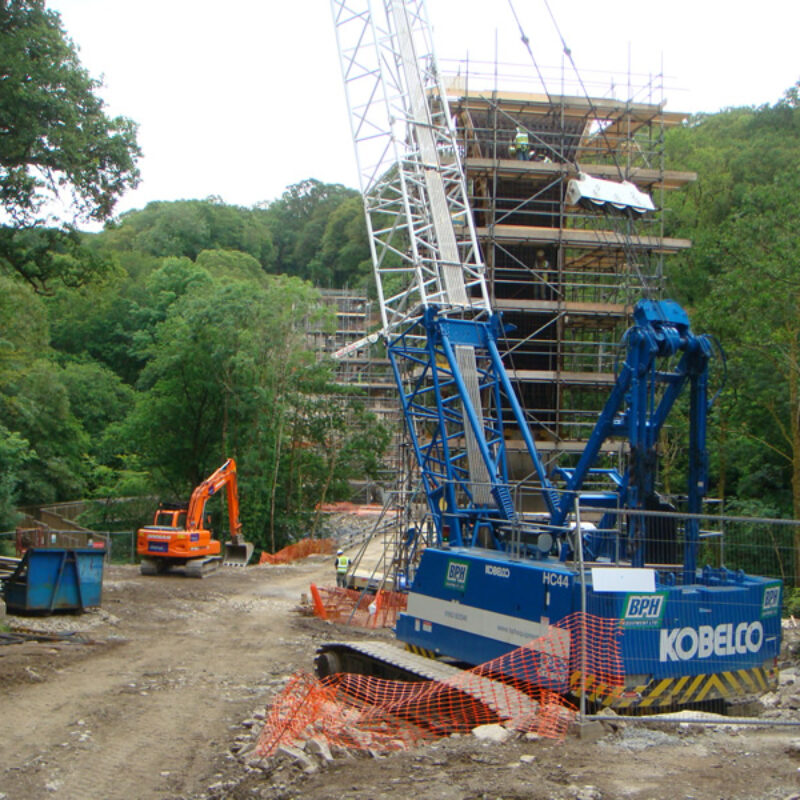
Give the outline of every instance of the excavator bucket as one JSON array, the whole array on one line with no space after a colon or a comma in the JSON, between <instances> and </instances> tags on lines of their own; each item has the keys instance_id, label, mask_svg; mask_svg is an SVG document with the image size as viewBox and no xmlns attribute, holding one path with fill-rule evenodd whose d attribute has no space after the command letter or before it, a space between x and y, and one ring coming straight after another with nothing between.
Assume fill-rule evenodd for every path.
<instances>
[{"instance_id":1,"label":"excavator bucket","mask_svg":"<svg viewBox=\"0 0 800 800\"><path fill-rule=\"evenodd\" d=\"M253 553L254 547L252 543L241 540L236 541L230 541L225 543L225 550L223 560L223 566L246 566L250 559Z\"/></svg>"}]
</instances>

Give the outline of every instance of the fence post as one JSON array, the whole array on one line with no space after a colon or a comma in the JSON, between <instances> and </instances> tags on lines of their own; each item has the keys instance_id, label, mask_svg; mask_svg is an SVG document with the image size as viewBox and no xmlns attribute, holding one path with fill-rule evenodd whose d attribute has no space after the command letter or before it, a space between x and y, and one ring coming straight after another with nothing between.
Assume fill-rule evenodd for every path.
<instances>
[{"instance_id":1,"label":"fence post","mask_svg":"<svg viewBox=\"0 0 800 800\"><path fill-rule=\"evenodd\" d=\"M586 708L586 671L587 655L586 650L587 646L586 623L586 598L587 598L581 523L579 498L576 494L575 501L575 515L576 533L575 537L581 587L580 647L580 672L581 676L580 681L579 721L582 726L585 722Z\"/></svg>"}]
</instances>

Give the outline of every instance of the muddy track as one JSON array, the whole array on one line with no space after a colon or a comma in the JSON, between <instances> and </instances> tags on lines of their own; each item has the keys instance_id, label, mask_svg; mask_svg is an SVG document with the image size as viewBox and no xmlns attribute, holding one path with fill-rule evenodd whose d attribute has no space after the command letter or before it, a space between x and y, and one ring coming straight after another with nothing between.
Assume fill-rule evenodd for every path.
<instances>
[{"instance_id":1,"label":"muddy track","mask_svg":"<svg viewBox=\"0 0 800 800\"><path fill-rule=\"evenodd\" d=\"M800 797L800 728L741 729L647 728L640 725L607 726L598 740L583 741L571 736L563 744L517 737L502 745L486 745L470 736L451 737L423 749L382 757L338 755L332 763L308 772L284 758L250 771L234 754L252 730L242 724L261 712L294 670L311 669L315 648L324 641L369 634L343 630L296 612L310 582L331 583L330 558L318 556L290 566L225 569L200 581L176 576L142 577L133 566L106 569L102 609L78 617L51 619L63 629L77 628L94 643L27 643L0 646L0 714L5 732L0 745L0 799L11 800L50 798L121 800L158 800L331 798L396 799L402 796L471 800L500 798L670 800L681 798L740 800L785 800ZM794 668L790 663L784 677L785 706L781 719L792 719ZM800 710L800 679L795 707Z\"/></svg>"}]
</instances>

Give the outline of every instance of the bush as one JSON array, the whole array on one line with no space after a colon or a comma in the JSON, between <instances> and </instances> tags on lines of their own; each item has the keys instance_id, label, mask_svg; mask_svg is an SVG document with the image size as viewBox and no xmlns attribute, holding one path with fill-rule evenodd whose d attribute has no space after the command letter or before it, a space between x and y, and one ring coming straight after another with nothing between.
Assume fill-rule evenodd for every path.
<instances>
[{"instance_id":1,"label":"bush","mask_svg":"<svg viewBox=\"0 0 800 800\"><path fill-rule=\"evenodd\" d=\"M800 588L793 588L786 592L784 603L784 607L786 616L800 616Z\"/></svg>"}]
</instances>

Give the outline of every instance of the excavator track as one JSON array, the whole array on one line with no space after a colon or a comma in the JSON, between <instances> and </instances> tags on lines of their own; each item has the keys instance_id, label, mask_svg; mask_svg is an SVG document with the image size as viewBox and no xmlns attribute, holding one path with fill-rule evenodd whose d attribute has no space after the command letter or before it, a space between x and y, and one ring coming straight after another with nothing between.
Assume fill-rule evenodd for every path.
<instances>
[{"instance_id":1,"label":"excavator track","mask_svg":"<svg viewBox=\"0 0 800 800\"><path fill-rule=\"evenodd\" d=\"M168 565L165 565L162 560L152 558L142 557L140 565L140 573L143 575L152 576L164 573L168 570Z\"/></svg>"},{"instance_id":2,"label":"excavator track","mask_svg":"<svg viewBox=\"0 0 800 800\"><path fill-rule=\"evenodd\" d=\"M437 681L473 698L503 718L510 719L529 718L537 713L538 704L532 697L500 681L465 671L458 666L403 650L387 642L359 641L355 642L331 642L320 647L315 658L315 671L320 678L340 672L352 672L392 680L417 681Z\"/></svg>"},{"instance_id":3,"label":"excavator track","mask_svg":"<svg viewBox=\"0 0 800 800\"><path fill-rule=\"evenodd\" d=\"M187 577L202 578L218 570L222 563L222 559L217 556L193 559L187 562L184 568L184 572Z\"/></svg>"},{"instance_id":4,"label":"excavator track","mask_svg":"<svg viewBox=\"0 0 800 800\"><path fill-rule=\"evenodd\" d=\"M182 573L187 577L202 578L220 568L222 560L218 555L209 557L201 557L184 562L172 563L170 559L161 559L142 557L140 565L140 574L148 576L152 576L166 574L171 572Z\"/></svg>"}]
</instances>

